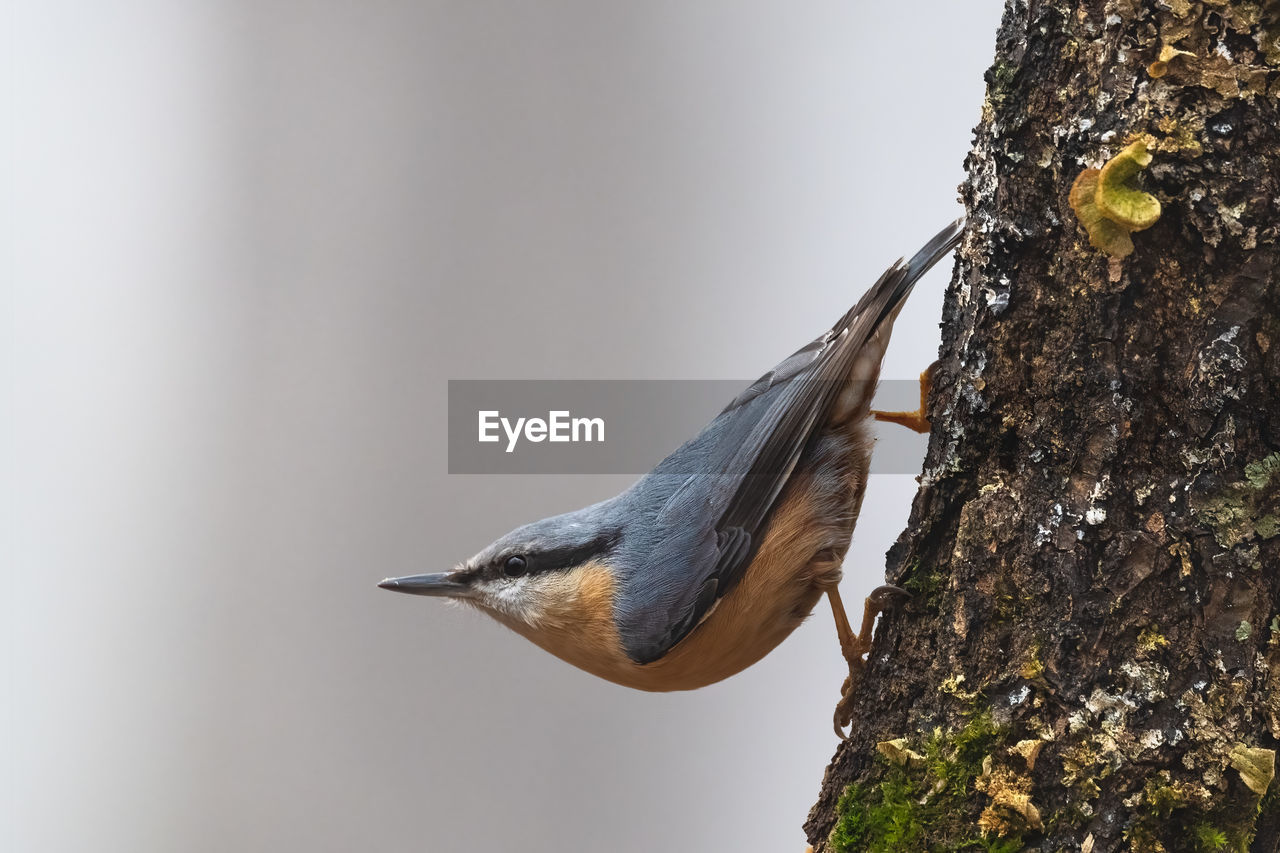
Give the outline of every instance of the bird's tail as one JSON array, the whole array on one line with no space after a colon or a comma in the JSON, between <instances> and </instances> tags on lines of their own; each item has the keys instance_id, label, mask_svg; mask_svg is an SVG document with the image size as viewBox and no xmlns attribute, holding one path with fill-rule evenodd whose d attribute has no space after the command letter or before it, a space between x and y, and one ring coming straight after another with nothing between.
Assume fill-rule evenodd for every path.
<instances>
[{"instance_id":1,"label":"bird's tail","mask_svg":"<svg viewBox=\"0 0 1280 853\"><path fill-rule=\"evenodd\" d=\"M893 323L915 284L924 274L958 245L963 234L964 220L959 218L937 234L909 260L901 259L885 272L833 329L835 335L846 335L840 343L841 354L836 355L836 362L845 364L844 371L835 373L847 384L837 401L832 420L838 423L853 418L860 420L869 409L879 376L880 366L893 329Z\"/></svg>"},{"instance_id":2,"label":"bird's tail","mask_svg":"<svg viewBox=\"0 0 1280 853\"><path fill-rule=\"evenodd\" d=\"M965 220L961 217L950 224L936 235L908 261L900 260L888 270L877 285L884 284L888 287L873 286L863 300L876 301L877 294L883 296L875 326L879 326L887 320L892 323L917 281L941 259L951 252L959 243L962 237Z\"/></svg>"}]
</instances>

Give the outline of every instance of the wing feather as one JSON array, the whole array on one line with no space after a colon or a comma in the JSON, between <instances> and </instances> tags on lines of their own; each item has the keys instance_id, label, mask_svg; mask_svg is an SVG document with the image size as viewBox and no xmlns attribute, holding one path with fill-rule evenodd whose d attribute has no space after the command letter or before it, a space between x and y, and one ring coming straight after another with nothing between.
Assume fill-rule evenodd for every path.
<instances>
[{"instance_id":1,"label":"wing feather","mask_svg":"<svg viewBox=\"0 0 1280 853\"><path fill-rule=\"evenodd\" d=\"M665 613L665 617L648 607L634 608L645 630L632 633L629 652L641 664L658 659L696 627L717 601L735 587L758 549L777 501L799 462L807 443L825 424L863 346L898 309L920 277L958 244L964 220L957 220L933 238L909 261L896 262L830 330L780 363L732 401L704 433L712 430L724 420L746 415L758 418L733 452L716 466L729 476L716 478L718 488L704 499L710 503L708 517L714 536L714 546L697 552L714 551L713 559L698 559L684 569L698 573L698 579L685 578L679 583L652 584L652 578L638 577L676 600L648 602ZM759 416L749 410L771 392L773 397ZM691 500L689 479L685 479L677 493L683 500ZM670 554L664 554L662 566L648 566L652 571L669 571Z\"/></svg>"}]
</instances>

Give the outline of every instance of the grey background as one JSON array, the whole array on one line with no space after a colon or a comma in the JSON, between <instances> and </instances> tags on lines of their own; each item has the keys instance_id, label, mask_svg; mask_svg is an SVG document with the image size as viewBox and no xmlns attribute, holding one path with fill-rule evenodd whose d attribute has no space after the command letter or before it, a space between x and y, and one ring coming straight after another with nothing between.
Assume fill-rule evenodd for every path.
<instances>
[{"instance_id":1,"label":"grey background","mask_svg":"<svg viewBox=\"0 0 1280 853\"><path fill-rule=\"evenodd\" d=\"M960 211L954 200L998 20L1000 3L670 2L94 2L43 0L10 6L6 36L3 415L4 849L17 851L802 850L801 825L835 745L829 718L844 672L825 608L758 667L696 694L636 694L573 670L478 615L375 589L382 576L446 568L516 524L609 496L629 477L448 476L444 406L447 378L730 378L757 375L831 323L896 256L910 252ZM854 601L881 577L883 552L903 525L915 484L908 475L873 480L847 567L846 600ZM916 290L885 365L887 377L910 379L935 356L943 269Z\"/></svg>"}]
</instances>

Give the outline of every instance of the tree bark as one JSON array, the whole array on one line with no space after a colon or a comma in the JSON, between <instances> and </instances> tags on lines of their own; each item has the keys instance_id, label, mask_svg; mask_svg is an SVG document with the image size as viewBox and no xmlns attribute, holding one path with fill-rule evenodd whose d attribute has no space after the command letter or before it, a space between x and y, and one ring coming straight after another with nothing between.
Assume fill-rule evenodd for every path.
<instances>
[{"instance_id":1,"label":"tree bark","mask_svg":"<svg viewBox=\"0 0 1280 853\"><path fill-rule=\"evenodd\" d=\"M839 746L805 828L816 850L1275 851L1280 844L1280 799L1272 770L1280 738L1280 36L1280 3L1176 0L1011 0L1006 8L962 194L970 221L945 303L942 355L929 408L934 428L908 527L889 554L887 578L914 594L906 604L883 616L860 690L851 737ZM1161 204L1156 224L1129 234L1133 253L1095 248L1072 203L1071 188L1081 171L1111 163L1134 138L1143 140L1153 160L1135 176L1113 170L1121 200L1145 190Z\"/></svg>"}]
</instances>

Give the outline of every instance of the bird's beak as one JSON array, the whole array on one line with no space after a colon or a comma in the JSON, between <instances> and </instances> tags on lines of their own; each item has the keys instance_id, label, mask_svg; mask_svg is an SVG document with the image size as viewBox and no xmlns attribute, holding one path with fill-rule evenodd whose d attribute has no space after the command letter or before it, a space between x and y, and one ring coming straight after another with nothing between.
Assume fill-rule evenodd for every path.
<instances>
[{"instance_id":1,"label":"bird's beak","mask_svg":"<svg viewBox=\"0 0 1280 853\"><path fill-rule=\"evenodd\" d=\"M454 573L433 573L385 579L378 583L379 587L394 591L418 595L449 597L463 597L471 591L469 585L458 581Z\"/></svg>"}]
</instances>

